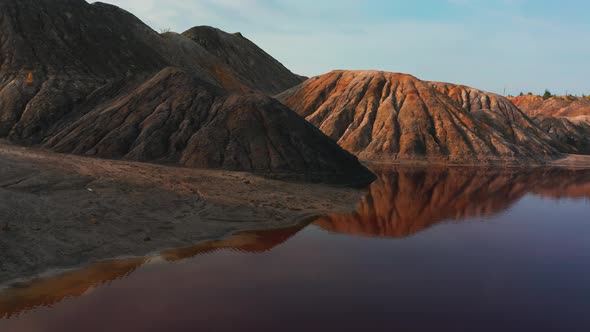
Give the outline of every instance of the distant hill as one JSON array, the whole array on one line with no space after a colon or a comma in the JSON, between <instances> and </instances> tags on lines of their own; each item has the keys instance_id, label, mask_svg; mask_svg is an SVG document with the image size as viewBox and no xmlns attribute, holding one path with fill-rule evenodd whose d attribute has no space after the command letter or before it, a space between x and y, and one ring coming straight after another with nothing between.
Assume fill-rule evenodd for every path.
<instances>
[{"instance_id":1,"label":"distant hill","mask_svg":"<svg viewBox=\"0 0 590 332\"><path fill-rule=\"evenodd\" d=\"M526 95L511 98L509 99L524 112L533 118L534 122L555 139L555 140L572 147L570 152L578 154L590 154L590 99L586 97L562 96L556 96L546 99L540 96L530 95Z\"/></svg>"},{"instance_id":2,"label":"distant hill","mask_svg":"<svg viewBox=\"0 0 590 332\"><path fill-rule=\"evenodd\" d=\"M590 117L590 98L585 97L563 96L555 96L545 100L542 96L530 95L525 95L523 96L513 97L509 99L524 112L530 116L535 116L539 115L555 117L567 117L572 118L581 116Z\"/></svg>"},{"instance_id":3,"label":"distant hill","mask_svg":"<svg viewBox=\"0 0 590 332\"><path fill-rule=\"evenodd\" d=\"M491 161L507 162L524 159L537 160L555 157L569 148L555 141L507 99L498 95L459 85L422 81L410 75L375 71L335 71L325 75L313 78L279 95L279 99L339 143L342 147L364 159L375 161L415 160L460 162Z\"/></svg>"}]
</instances>

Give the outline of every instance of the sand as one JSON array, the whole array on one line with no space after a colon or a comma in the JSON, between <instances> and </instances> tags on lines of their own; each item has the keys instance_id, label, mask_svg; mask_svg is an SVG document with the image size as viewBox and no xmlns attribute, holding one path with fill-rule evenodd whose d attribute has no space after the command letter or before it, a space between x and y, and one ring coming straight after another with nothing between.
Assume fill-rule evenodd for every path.
<instances>
[{"instance_id":1,"label":"sand","mask_svg":"<svg viewBox=\"0 0 590 332\"><path fill-rule=\"evenodd\" d=\"M549 163L549 165L557 167L571 168L576 169L586 169L590 168L590 155L579 155L567 154L569 155L564 155L564 157L553 161Z\"/></svg>"},{"instance_id":2,"label":"sand","mask_svg":"<svg viewBox=\"0 0 590 332\"><path fill-rule=\"evenodd\" d=\"M363 194L361 190L315 184L275 181L246 173L213 170L191 169L133 162L102 160L77 156L57 154L38 149L21 147L0 141L0 286L64 269L80 267L101 260L124 257L141 257L169 248L185 247L245 230L277 228L293 225L314 216L350 211Z\"/></svg>"}]
</instances>

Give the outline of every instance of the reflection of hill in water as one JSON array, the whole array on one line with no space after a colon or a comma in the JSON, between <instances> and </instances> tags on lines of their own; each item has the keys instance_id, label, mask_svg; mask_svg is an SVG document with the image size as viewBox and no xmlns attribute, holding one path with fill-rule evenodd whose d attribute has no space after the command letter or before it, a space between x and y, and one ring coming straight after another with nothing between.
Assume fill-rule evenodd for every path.
<instances>
[{"instance_id":1,"label":"reflection of hill in water","mask_svg":"<svg viewBox=\"0 0 590 332\"><path fill-rule=\"evenodd\" d=\"M39 307L49 307L69 298L82 296L93 288L110 283L115 280L125 278L150 260L146 258L133 258L99 262L80 270L70 271L57 276L33 281L29 284L17 285L16 287L0 290L0 319L9 318L23 312ZM173 262L220 250L227 249L250 253L260 253L268 251L288 240L306 225L282 229L246 232L237 233L224 239L205 242L193 247L163 251L160 257L166 261Z\"/></svg>"},{"instance_id":2,"label":"reflection of hill in water","mask_svg":"<svg viewBox=\"0 0 590 332\"><path fill-rule=\"evenodd\" d=\"M380 172L379 180L372 185L368 193L358 205L356 212L348 215L336 215L322 218L314 223L329 231L365 236L386 237L406 237L439 223L449 220L459 220L470 217L485 216L504 211L526 194L531 193L550 198L590 198L590 171L544 170L497 170L481 168L415 169L401 167ZM68 298L81 296L96 287L124 278L149 261L146 257L99 262L81 270L66 272L57 276L33 281L29 284L0 291L0 317L10 317L34 308L54 305ZM206 242L192 247L165 251L159 257L169 263L220 250L227 249L250 253L258 253L269 251L285 242L300 231L305 225L281 229L238 233L224 239Z\"/></svg>"},{"instance_id":3,"label":"reflection of hill in water","mask_svg":"<svg viewBox=\"0 0 590 332\"><path fill-rule=\"evenodd\" d=\"M248 253L263 253L271 250L287 241L306 226L306 224L301 224L303 225L280 229L265 230L246 232L241 232L224 239L206 242L192 247L178 249L168 250L161 253L161 257L170 262L178 261L200 255L209 253L220 250L226 249Z\"/></svg>"},{"instance_id":4,"label":"reflection of hill in water","mask_svg":"<svg viewBox=\"0 0 590 332\"><path fill-rule=\"evenodd\" d=\"M590 170L539 169L521 170L456 167L457 168L437 168L421 169L400 167L381 172L378 180L371 186L368 194L362 199L354 213L345 215L334 215L321 218L315 224L328 231L364 236L385 237L406 237L445 221L492 215L504 211L528 193L550 198L590 198Z\"/></svg>"},{"instance_id":5,"label":"reflection of hill in water","mask_svg":"<svg viewBox=\"0 0 590 332\"><path fill-rule=\"evenodd\" d=\"M4 318L8 318L21 312L39 307L49 307L67 298L81 296L93 288L127 276L132 273L147 261L143 258L137 258L135 259L125 259L100 262L92 265L82 270L70 271L57 276L33 281L31 284L24 284L20 285L0 291L0 319Z\"/></svg>"}]
</instances>

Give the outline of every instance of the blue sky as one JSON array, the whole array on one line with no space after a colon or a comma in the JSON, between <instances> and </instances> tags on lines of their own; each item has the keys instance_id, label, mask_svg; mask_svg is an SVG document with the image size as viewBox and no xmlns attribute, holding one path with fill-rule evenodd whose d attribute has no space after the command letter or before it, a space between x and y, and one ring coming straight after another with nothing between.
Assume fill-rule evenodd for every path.
<instances>
[{"instance_id":1,"label":"blue sky","mask_svg":"<svg viewBox=\"0 0 590 332\"><path fill-rule=\"evenodd\" d=\"M105 0L132 12L157 30L167 28L180 32L196 25L211 25L229 32L241 32L295 72L312 77L336 69L374 69L408 73L423 79L459 83L494 92L516 94L522 91L540 93L546 88L556 93L590 94L590 1L580 0L547 1L511 0L337 0Z\"/></svg>"}]
</instances>

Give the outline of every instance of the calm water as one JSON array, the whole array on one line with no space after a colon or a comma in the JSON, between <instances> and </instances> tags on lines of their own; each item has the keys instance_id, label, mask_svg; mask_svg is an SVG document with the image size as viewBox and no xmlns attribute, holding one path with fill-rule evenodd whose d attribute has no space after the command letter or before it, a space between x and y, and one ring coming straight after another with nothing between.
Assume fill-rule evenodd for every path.
<instances>
[{"instance_id":1,"label":"calm water","mask_svg":"<svg viewBox=\"0 0 590 332\"><path fill-rule=\"evenodd\" d=\"M590 331L590 172L549 170L517 171L458 168L421 170L404 168L384 172L353 214L325 217L309 225L274 231L250 232L184 249L169 251L154 259L133 259L99 263L86 269L35 282L31 286L0 291L0 331L441 331Z\"/></svg>"}]
</instances>

